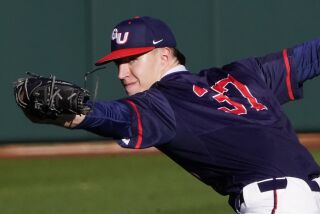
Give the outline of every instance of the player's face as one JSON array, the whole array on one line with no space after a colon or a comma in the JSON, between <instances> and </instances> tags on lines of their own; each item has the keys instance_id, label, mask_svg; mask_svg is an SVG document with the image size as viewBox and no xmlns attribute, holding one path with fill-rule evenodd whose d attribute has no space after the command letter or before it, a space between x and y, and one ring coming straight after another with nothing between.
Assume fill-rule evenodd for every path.
<instances>
[{"instance_id":1,"label":"player's face","mask_svg":"<svg viewBox=\"0 0 320 214\"><path fill-rule=\"evenodd\" d=\"M160 80L161 76L161 70L162 66L161 55L158 49L155 49L145 54L131 57L122 58L122 59L116 61L118 68L118 76L127 94L130 96L135 94L149 89L156 81Z\"/></svg>"}]
</instances>

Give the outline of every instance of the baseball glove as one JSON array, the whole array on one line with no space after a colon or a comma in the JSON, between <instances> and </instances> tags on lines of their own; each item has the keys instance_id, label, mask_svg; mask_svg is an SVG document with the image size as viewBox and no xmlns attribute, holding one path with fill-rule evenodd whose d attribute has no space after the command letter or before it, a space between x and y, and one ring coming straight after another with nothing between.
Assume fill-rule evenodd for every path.
<instances>
[{"instance_id":1,"label":"baseball glove","mask_svg":"<svg viewBox=\"0 0 320 214\"><path fill-rule=\"evenodd\" d=\"M18 79L14 84L14 93L16 102L22 109L27 115L41 119L55 119L62 115L66 115L87 114L90 110L90 108L84 104L89 100L90 96L88 91L70 82L65 81L61 80L57 80L55 76L45 77L40 76L26 72L30 77L22 78Z\"/></svg>"}]
</instances>

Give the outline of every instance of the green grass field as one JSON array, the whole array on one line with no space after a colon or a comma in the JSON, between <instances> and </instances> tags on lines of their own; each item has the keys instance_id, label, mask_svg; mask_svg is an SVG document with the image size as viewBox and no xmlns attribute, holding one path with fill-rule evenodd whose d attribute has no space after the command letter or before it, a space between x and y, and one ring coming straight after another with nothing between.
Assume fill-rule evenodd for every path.
<instances>
[{"instance_id":1,"label":"green grass field","mask_svg":"<svg viewBox=\"0 0 320 214\"><path fill-rule=\"evenodd\" d=\"M0 160L0 214L7 214L119 214L176 214L233 213L227 204L227 197L222 197L218 195L208 187L195 179L166 157L162 155L138 155L134 156L109 156L39 159L22 159L18 160L4 159ZM312 153L320 164L320 151Z\"/></svg>"}]
</instances>

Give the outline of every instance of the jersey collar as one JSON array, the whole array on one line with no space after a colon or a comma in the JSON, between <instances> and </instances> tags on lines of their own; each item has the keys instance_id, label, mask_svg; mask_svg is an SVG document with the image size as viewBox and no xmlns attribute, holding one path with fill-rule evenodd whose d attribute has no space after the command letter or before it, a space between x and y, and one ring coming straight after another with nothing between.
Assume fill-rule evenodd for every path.
<instances>
[{"instance_id":1,"label":"jersey collar","mask_svg":"<svg viewBox=\"0 0 320 214\"><path fill-rule=\"evenodd\" d=\"M184 65L179 65L177 66L176 66L167 71L166 73L162 75L161 79L166 76L173 73L179 72L188 71Z\"/></svg>"}]
</instances>

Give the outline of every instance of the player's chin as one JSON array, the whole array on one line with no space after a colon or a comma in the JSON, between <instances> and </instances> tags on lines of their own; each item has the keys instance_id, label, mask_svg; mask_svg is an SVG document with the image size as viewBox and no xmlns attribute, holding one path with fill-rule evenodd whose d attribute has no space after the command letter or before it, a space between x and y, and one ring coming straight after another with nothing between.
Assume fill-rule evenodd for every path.
<instances>
[{"instance_id":1,"label":"player's chin","mask_svg":"<svg viewBox=\"0 0 320 214\"><path fill-rule=\"evenodd\" d=\"M125 90L127 95L131 96L141 91L137 84L129 84L125 86Z\"/></svg>"},{"instance_id":2,"label":"player's chin","mask_svg":"<svg viewBox=\"0 0 320 214\"><path fill-rule=\"evenodd\" d=\"M143 92L147 90L148 90L148 88L144 88L137 84L135 85L133 85L129 87L126 87L125 90L127 94L127 95L131 96L141 92Z\"/></svg>"}]
</instances>

